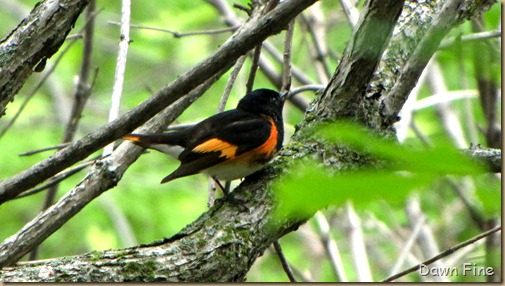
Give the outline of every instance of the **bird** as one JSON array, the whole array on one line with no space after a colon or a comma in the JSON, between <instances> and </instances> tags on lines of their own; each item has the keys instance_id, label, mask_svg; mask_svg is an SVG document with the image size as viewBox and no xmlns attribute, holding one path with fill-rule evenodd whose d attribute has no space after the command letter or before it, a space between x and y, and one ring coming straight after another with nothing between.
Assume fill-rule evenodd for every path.
<instances>
[{"instance_id":1,"label":"bird","mask_svg":"<svg viewBox=\"0 0 505 286\"><path fill-rule=\"evenodd\" d=\"M283 118L282 111L288 92L280 93L270 89L260 88L247 93L238 103L236 108L213 115L190 127L157 134L127 134L122 138L144 147L156 150L174 156L174 147L180 149L177 158L180 162L179 167L162 179L161 184L166 183L179 178L201 173L207 174L219 183L219 180L229 181L246 177L264 168L282 147L284 137Z\"/></svg>"}]
</instances>

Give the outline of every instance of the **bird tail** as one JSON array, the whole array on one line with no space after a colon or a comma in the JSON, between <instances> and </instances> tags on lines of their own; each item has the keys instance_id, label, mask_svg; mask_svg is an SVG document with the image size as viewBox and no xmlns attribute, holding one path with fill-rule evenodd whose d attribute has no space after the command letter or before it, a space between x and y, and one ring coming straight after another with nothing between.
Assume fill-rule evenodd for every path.
<instances>
[{"instance_id":1,"label":"bird tail","mask_svg":"<svg viewBox=\"0 0 505 286\"><path fill-rule=\"evenodd\" d=\"M178 145L182 147L185 147L186 142L184 134L180 132L167 132L169 133L149 134L128 134L122 137L123 139L133 141L141 144L148 145L155 144Z\"/></svg>"},{"instance_id":2,"label":"bird tail","mask_svg":"<svg viewBox=\"0 0 505 286\"><path fill-rule=\"evenodd\" d=\"M170 133L150 134L128 134L122 137L123 139L135 142L136 144L141 146L145 148L153 149L160 152L164 153L171 157L177 158L180 153L184 150L185 143L184 134L180 134L179 132L168 132Z\"/></svg>"}]
</instances>

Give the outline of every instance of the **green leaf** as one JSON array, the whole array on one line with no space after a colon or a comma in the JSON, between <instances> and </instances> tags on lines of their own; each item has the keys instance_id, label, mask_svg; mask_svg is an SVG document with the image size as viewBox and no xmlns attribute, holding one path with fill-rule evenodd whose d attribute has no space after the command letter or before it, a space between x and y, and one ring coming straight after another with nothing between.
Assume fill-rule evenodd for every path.
<instances>
[{"instance_id":1,"label":"green leaf","mask_svg":"<svg viewBox=\"0 0 505 286\"><path fill-rule=\"evenodd\" d=\"M331 169L321 167L314 161L306 161L296 164L287 175L278 180L274 187L278 203L277 214L287 214L291 216L306 217L311 215L316 211L331 205L341 205L351 199L357 208L364 208L368 203L380 200L384 200L391 204L402 204L410 192L414 190L428 187L444 176L448 175L457 176L479 175L485 172L484 167L447 143L442 143L430 149L415 149L400 145L392 140L385 139L373 134L363 127L350 122L322 123L305 134L330 143L340 144L359 151L367 153L374 157L387 162L380 170L367 168L350 171L341 171L333 174ZM496 196L488 195L488 191L482 191L485 208L491 212L497 210L492 200L499 200Z\"/></svg>"},{"instance_id":2,"label":"green leaf","mask_svg":"<svg viewBox=\"0 0 505 286\"><path fill-rule=\"evenodd\" d=\"M480 203L481 203L482 211L486 216L498 216L501 211L501 195L500 180L494 178L490 178L490 176L486 176L483 178L478 178L476 181L476 192L475 194Z\"/></svg>"},{"instance_id":3,"label":"green leaf","mask_svg":"<svg viewBox=\"0 0 505 286\"><path fill-rule=\"evenodd\" d=\"M329 124L323 124L315 128L313 132L314 136L336 143L345 145L363 152L366 152L377 158L389 161L394 164L392 170L399 170L426 173L436 175L444 175L448 174L461 175L472 175L486 173L483 166L446 142L440 142L432 148L428 149L416 149L406 146L400 145L392 140L383 138L372 133L364 127L355 123L343 121Z\"/></svg>"},{"instance_id":4,"label":"green leaf","mask_svg":"<svg viewBox=\"0 0 505 286\"><path fill-rule=\"evenodd\" d=\"M286 214L290 216L301 217L311 216L316 211L331 205L341 205L351 199L357 208L365 207L367 203L384 200L391 204L401 204L412 190L427 186L433 182L433 176L425 174L409 174L402 172L391 172L387 170L371 170L347 171L331 175L327 169L317 166L313 163L303 162L292 168L290 174L281 178L274 186L274 190L278 204L277 215Z\"/></svg>"}]
</instances>

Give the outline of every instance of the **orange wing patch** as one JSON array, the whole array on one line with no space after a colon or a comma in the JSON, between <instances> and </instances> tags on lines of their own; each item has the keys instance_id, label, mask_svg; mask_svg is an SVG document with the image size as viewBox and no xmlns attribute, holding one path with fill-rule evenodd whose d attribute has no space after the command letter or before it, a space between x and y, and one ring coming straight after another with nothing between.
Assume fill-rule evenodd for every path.
<instances>
[{"instance_id":1,"label":"orange wing patch","mask_svg":"<svg viewBox=\"0 0 505 286\"><path fill-rule=\"evenodd\" d=\"M127 134L129 135L126 135L122 137L123 139L132 141L137 142L141 142L141 140L140 136L135 135L131 134Z\"/></svg>"},{"instance_id":2,"label":"orange wing patch","mask_svg":"<svg viewBox=\"0 0 505 286\"><path fill-rule=\"evenodd\" d=\"M233 145L225 141L215 138L213 138L195 147L192 151L201 153L214 152L220 151L221 153L221 157L231 158L235 156L238 146Z\"/></svg>"}]
</instances>

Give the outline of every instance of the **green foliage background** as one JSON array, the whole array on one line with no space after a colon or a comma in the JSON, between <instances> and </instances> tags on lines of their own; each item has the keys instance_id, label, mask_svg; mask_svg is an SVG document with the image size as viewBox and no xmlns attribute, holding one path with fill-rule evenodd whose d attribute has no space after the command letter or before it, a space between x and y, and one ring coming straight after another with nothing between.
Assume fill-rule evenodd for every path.
<instances>
[{"instance_id":1,"label":"green foliage background","mask_svg":"<svg viewBox=\"0 0 505 286\"><path fill-rule=\"evenodd\" d=\"M130 226L137 243L147 243L173 235L207 209L207 178L202 175L179 179L166 185L160 185L159 181L178 166L177 161L152 152L141 157L128 171L116 187L92 203L42 244L39 258L47 258L79 254L87 251L126 247L123 236L119 235L111 212L117 209ZM9 177L48 157L51 151L27 157L18 157L23 152L59 144L63 136L64 124L59 117L63 111L56 105L58 93L70 101L75 89L75 80L81 64L82 41L78 40L70 49L49 79L30 101L15 124L0 140L0 179ZM122 113L148 98L151 94L209 55L226 40L229 34L192 36L176 39L170 33L141 29L132 29L122 104ZM120 27L109 22L120 22L120 1L98 1L92 66L98 70L91 98L83 114L77 137L81 137L106 123L110 104ZM132 1L131 24L162 28L182 32L224 28L223 24L216 10L203 1ZM445 249L480 232L449 185L442 180L433 184L420 195L421 205L436 236L440 249ZM385 277L384 272L398 254L398 249L377 229L384 228L394 232L408 225L402 203L391 203L385 200L369 201L365 207L359 204L360 195L346 194L354 203L364 223L365 235L375 250L369 259L376 281ZM280 239L289 261L316 281L336 281L335 276L320 244L315 223L310 221L297 232ZM475 89L472 43L452 46L439 52L438 56L449 90ZM44 199L43 192L26 198L16 200L0 206L0 239L8 238L39 213ZM327 24L329 45L336 55L341 54L352 32L338 1L321 1ZM215 113L227 78L226 75L178 119L180 123L196 122ZM30 0L0 1L0 13L3 23L0 27L0 35L6 36L38 1ZM288 281L276 256L267 252L255 265L249 274L248 281ZM342 218L343 209L333 206L325 210L332 229L331 236L339 245L343 262L352 260ZM433 143L446 136L434 107L416 111L416 124ZM312 78L317 79L305 42L307 37L297 25L295 32L293 62ZM40 80L42 74L34 74L8 107L7 115L0 120L0 129L5 127ZM227 109L234 107L245 91L245 83L250 63L248 59L233 90ZM472 116L481 126L485 123L478 100L475 96L469 100L473 108L472 114L465 114L463 100L454 103L460 116ZM294 130L293 126L303 118L303 113L290 106L286 106L287 139ZM487 30L499 27L500 5L495 6L484 15ZM60 184L58 198L63 195L83 178L86 172L81 172ZM488 216L497 216L496 202L485 195L474 202L483 204ZM491 193L498 190L499 180L487 177L479 179L481 183L491 185ZM450 37L471 33L470 23L466 23L452 32ZM492 79L499 83L500 70L499 53L496 62L489 68L495 72ZM422 147L420 140L411 132L404 145ZM274 88L260 72L254 86ZM482 262L483 248L477 248L472 252L474 261ZM350 263L344 264L351 282L355 277L355 271ZM283 34L270 38L273 43L280 44L283 40ZM77 33L83 25L82 16L71 34ZM429 90L423 86L420 97L430 96ZM53 64L58 54L49 60L46 69ZM337 61L330 60L331 70L336 69ZM429 162L435 168L444 161ZM412 275L404 281L415 281L419 279ZM247 6L246 0L232 1ZM484 137L479 134L479 143L484 143ZM312 184L308 182L301 187L310 188ZM369 184L377 184L369 177Z\"/></svg>"}]
</instances>

